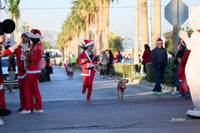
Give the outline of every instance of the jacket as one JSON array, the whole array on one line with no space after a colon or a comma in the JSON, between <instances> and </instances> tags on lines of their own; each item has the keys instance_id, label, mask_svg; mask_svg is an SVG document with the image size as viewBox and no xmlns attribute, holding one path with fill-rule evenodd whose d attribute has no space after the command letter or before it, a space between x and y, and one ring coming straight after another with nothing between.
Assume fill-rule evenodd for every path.
<instances>
[{"instance_id":1,"label":"jacket","mask_svg":"<svg viewBox=\"0 0 200 133\"><path fill-rule=\"evenodd\" d=\"M95 54L91 60L88 54L86 49L85 51L82 52L79 56L76 62L78 65L82 65L82 71L81 75L84 76L90 76L91 72L92 71L96 71L94 70L95 64L97 64L97 60L96 62L95 59L96 55ZM88 59L88 61L87 62L83 62L83 59Z\"/></svg>"}]
</instances>

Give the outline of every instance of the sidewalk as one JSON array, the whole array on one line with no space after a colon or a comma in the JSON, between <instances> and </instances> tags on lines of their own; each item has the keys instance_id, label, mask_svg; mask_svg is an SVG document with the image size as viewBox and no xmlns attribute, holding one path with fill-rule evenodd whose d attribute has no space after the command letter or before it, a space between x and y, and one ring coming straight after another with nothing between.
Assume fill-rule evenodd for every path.
<instances>
[{"instance_id":1,"label":"sidewalk","mask_svg":"<svg viewBox=\"0 0 200 133\"><path fill-rule=\"evenodd\" d=\"M86 96L81 93L82 80L79 71L76 71L73 80L68 80L66 77L65 70L55 66L54 72L51 76L51 82L45 82L39 84L43 102L44 114L39 114L19 115L16 111L19 106L18 92L12 93L6 93L6 97L7 107L12 110L12 114L1 118L5 121L5 126L0 126L0 133L26 133L24 132L33 133L119 133L123 132L125 133L142 132L151 133L160 132L164 133L181 132L181 133L188 132L192 133L199 132L199 120L195 120L188 118L185 114L186 110L192 108L192 102L181 98L178 98L168 94L164 95L153 95L151 91L152 87L139 84L128 84L125 93L124 101L117 99L117 83L109 78L102 79L97 72L94 82L94 88L91 100L91 102L86 102Z\"/></svg>"}]
</instances>

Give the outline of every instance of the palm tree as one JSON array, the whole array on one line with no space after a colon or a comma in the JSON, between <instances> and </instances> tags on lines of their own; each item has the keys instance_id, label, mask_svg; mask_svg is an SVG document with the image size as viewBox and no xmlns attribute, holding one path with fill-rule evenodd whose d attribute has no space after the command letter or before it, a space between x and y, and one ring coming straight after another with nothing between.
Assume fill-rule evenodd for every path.
<instances>
[{"instance_id":1,"label":"palm tree","mask_svg":"<svg viewBox=\"0 0 200 133\"><path fill-rule=\"evenodd\" d=\"M154 5L153 7L154 11L153 15L154 13L153 18L153 41L152 48L155 48L156 46L156 40L161 37L161 0L154 0Z\"/></svg>"},{"instance_id":2,"label":"palm tree","mask_svg":"<svg viewBox=\"0 0 200 133\"><path fill-rule=\"evenodd\" d=\"M139 64L139 0L135 0L135 17L134 32L134 64Z\"/></svg>"},{"instance_id":3,"label":"palm tree","mask_svg":"<svg viewBox=\"0 0 200 133\"><path fill-rule=\"evenodd\" d=\"M14 32L16 38L18 35L18 19L20 16L19 6L20 0L9 0L9 10L11 17L11 19L13 19L16 25L15 31Z\"/></svg>"},{"instance_id":4,"label":"palm tree","mask_svg":"<svg viewBox=\"0 0 200 133\"><path fill-rule=\"evenodd\" d=\"M141 53L143 53L144 49L144 44L148 44L149 43L148 34L148 24L147 19L148 21L147 16L147 0L140 0L140 9L141 23L141 45L142 43L141 49Z\"/></svg>"}]
</instances>

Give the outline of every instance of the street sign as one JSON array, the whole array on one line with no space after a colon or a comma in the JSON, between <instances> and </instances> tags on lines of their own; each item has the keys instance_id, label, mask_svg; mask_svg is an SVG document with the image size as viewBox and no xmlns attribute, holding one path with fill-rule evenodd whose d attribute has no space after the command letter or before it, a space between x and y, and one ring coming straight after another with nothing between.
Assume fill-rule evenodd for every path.
<instances>
[{"instance_id":1,"label":"street sign","mask_svg":"<svg viewBox=\"0 0 200 133\"><path fill-rule=\"evenodd\" d=\"M188 6L181 0L171 0L165 8L165 18L167 19L170 24L175 25L180 25L182 24L187 20L188 16Z\"/></svg>"}]
</instances>

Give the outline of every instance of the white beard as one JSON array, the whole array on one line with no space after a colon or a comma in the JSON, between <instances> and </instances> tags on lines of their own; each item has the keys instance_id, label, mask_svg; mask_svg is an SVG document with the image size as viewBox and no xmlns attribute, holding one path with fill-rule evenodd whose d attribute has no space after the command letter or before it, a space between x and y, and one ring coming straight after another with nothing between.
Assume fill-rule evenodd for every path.
<instances>
[{"instance_id":1,"label":"white beard","mask_svg":"<svg viewBox=\"0 0 200 133\"><path fill-rule=\"evenodd\" d=\"M21 43L21 47L23 52L25 52L29 47L29 43Z\"/></svg>"}]
</instances>

